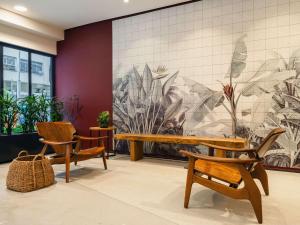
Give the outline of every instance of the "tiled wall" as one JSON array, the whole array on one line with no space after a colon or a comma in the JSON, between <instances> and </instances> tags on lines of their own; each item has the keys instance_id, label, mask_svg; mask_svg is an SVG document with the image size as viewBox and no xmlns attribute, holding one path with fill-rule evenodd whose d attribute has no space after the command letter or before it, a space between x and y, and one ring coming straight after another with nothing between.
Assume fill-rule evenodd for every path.
<instances>
[{"instance_id":1,"label":"tiled wall","mask_svg":"<svg viewBox=\"0 0 300 225\"><path fill-rule=\"evenodd\" d=\"M167 68L168 72L162 71L151 73L153 77L168 73L167 77L160 79L162 86L174 73L179 72L172 84L175 93L173 103L182 98L180 109L173 119L177 121L172 124L164 123L162 127L166 128L177 126L181 116L185 117L182 128L178 128L175 133L206 135L219 135L231 133L231 117L226 108L230 108L226 99L221 104L207 105L206 110L199 106L205 94L222 91L222 84L229 84L229 78L225 76L235 69L243 71L238 77L233 79L233 83L237 84L236 95L244 91L250 82L256 82L255 87L250 94L241 97L237 107L238 125L241 135L245 135L256 143L276 124L291 129L298 129L297 125L284 121L286 117L295 119L296 124L300 121L300 110L295 110L300 102L299 82L296 78L300 67L300 52L295 52L300 46L300 0L205 0L194 3L153 12L119 20L113 22L113 66L114 84L121 78L126 81L126 75L135 76L132 67L136 68L142 80L145 63L153 71L161 65ZM276 161L270 158L270 164L277 166L288 166L297 164L298 141L295 131L291 131L289 139L294 138L294 144L281 139L282 144L275 147ZM231 65L234 51L244 54L244 46L246 46L246 66L242 69ZM290 93L297 103L291 104L292 99L281 98L281 111L275 106L274 98L287 94L286 80L292 83L292 87L295 91ZM271 124L269 112L276 114L278 120ZM124 127L119 131L123 132L128 129ZM127 88L134 88L138 85L132 85ZM288 115L281 113L289 110ZM119 88L115 84L115 90Z\"/></svg>"}]
</instances>

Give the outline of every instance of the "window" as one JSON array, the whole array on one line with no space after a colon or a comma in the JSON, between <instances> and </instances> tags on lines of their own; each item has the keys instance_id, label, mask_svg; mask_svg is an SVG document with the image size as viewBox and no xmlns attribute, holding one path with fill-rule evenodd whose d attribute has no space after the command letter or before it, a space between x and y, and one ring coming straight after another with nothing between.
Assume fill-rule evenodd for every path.
<instances>
[{"instance_id":1,"label":"window","mask_svg":"<svg viewBox=\"0 0 300 225\"><path fill-rule=\"evenodd\" d=\"M53 56L48 54L44 53L37 52L29 49L22 48L0 42L0 63L2 62L2 65L0 64L0 90L4 90L0 94L5 93L9 93L14 96L18 99L23 98L29 95L40 95L44 94L51 97L53 88L52 86L53 72Z\"/></svg>"},{"instance_id":2,"label":"window","mask_svg":"<svg viewBox=\"0 0 300 225\"><path fill-rule=\"evenodd\" d=\"M21 87L23 82L23 91L24 89L24 85L25 85L29 86L28 79L29 81L29 76L28 71L22 70L22 64L24 68L25 66L25 61L28 64L29 53L25 51L17 49L10 47L3 47L3 91L8 93L16 97L17 98L21 98L25 97L29 95L28 88L27 86L27 92L22 91Z\"/></svg>"},{"instance_id":3,"label":"window","mask_svg":"<svg viewBox=\"0 0 300 225\"><path fill-rule=\"evenodd\" d=\"M20 71L24 73L27 73L28 71L28 60L24 59L20 59Z\"/></svg>"},{"instance_id":4,"label":"window","mask_svg":"<svg viewBox=\"0 0 300 225\"><path fill-rule=\"evenodd\" d=\"M33 60L31 65L32 71L32 73L40 75L43 75L43 63L34 61Z\"/></svg>"},{"instance_id":5,"label":"window","mask_svg":"<svg viewBox=\"0 0 300 225\"><path fill-rule=\"evenodd\" d=\"M3 66L4 70L15 71L16 71L16 62L17 58L12 56L4 55L3 56Z\"/></svg>"},{"instance_id":6,"label":"window","mask_svg":"<svg viewBox=\"0 0 300 225\"><path fill-rule=\"evenodd\" d=\"M52 73L52 58L48 56L33 53L31 56L32 62L32 94L38 95L45 94L48 96L52 95L51 94Z\"/></svg>"},{"instance_id":7,"label":"window","mask_svg":"<svg viewBox=\"0 0 300 225\"><path fill-rule=\"evenodd\" d=\"M29 88L28 87L28 83L24 82L21 82L21 92L24 93L28 93Z\"/></svg>"}]
</instances>

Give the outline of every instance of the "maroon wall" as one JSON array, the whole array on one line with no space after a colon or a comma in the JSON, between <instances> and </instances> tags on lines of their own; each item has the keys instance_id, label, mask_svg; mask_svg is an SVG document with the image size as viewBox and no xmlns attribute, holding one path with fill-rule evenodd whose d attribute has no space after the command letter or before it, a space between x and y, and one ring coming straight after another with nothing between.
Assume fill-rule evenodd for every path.
<instances>
[{"instance_id":1,"label":"maroon wall","mask_svg":"<svg viewBox=\"0 0 300 225\"><path fill-rule=\"evenodd\" d=\"M108 110L112 113L112 21L104 21L71 29L65 31L65 40L58 43L58 52L56 60L56 94L58 98L65 100L74 95L78 95L80 100L80 104L84 107L75 123L77 131L81 134L88 134L88 127L97 125L96 119L99 112L101 111Z\"/></svg>"}]
</instances>

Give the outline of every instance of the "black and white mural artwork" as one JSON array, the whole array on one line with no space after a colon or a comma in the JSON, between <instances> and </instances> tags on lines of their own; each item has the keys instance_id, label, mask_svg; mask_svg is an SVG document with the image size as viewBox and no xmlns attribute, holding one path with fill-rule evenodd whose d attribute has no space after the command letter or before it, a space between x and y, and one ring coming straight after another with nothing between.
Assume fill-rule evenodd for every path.
<instances>
[{"instance_id":1,"label":"black and white mural artwork","mask_svg":"<svg viewBox=\"0 0 300 225\"><path fill-rule=\"evenodd\" d=\"M282 126L286 131L266 154L265 165L288 168L300 168L300 39L296 41L295 36L300 38L300 34L292 33L290 28L294 26L289 18L289 23L281 27L289 27L289 34L279 35L278 23L272 27L277 30L276 36L270 37L267 31L273 32L266 26L274 20L278 21L279 15L270 16L265 14L263 18L254 18L261 7L246 5L245 1L241 1L240 11L216 1L209 0L120 20L114 22L114 44L113 121L119 133L140 133L215 136L235 136L247 138L253 147L258 145L271 129ZM196 152L203 152L207 150L200 146L185 146L147 143L144 147L145 154L174 158L180 158L178 151L183 148ZM125 153L129 151L127 141L117 142L117 151ZM239 19L234 14L243 15L245 11L252 11L252 17ZM177 20L181 15L185 16L181 21ZM135 37L134 30L141 32ZM205 17L208 10L212 16ZM224 22L223 17L229 20L228 24ZM288 43L279 43L284 40L289 40ZM286 15L290 18L292 12Z\"/></svg>"}]
</instances>

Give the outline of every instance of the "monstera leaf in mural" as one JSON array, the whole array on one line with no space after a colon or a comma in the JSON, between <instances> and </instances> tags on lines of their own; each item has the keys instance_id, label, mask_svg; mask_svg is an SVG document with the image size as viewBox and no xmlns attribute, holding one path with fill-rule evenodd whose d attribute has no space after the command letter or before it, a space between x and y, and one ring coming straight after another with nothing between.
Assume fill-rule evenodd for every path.
<instances>
[{"instance_id":1,"label":"monstera leaf in mural","mask_svg":"<svg viewBox=\"0 0 300 225\"><path fill-rule=\"evenodd\" d=\"M156 70L151 71L148 65L146 64L141 76L136 67L133 67L132 71L123 78L120 78L114 81L114 100L113 104L114 108L114 122L115 124L121 132L139 133L150 133L154 134L159 133L167 127L167 125L171 123L177 127L181 127L184 122L184 113L181 109L182 104L182 100L176 87L173 86L179 72L173 74L169 74L167 69L163 66L159 66ZM151 144L145 146L145 150L151 153Z\"/></svg>"}]
</instances>

